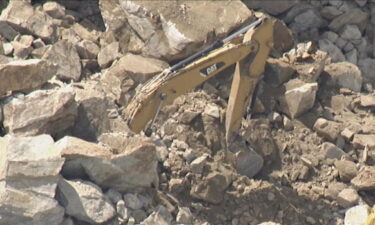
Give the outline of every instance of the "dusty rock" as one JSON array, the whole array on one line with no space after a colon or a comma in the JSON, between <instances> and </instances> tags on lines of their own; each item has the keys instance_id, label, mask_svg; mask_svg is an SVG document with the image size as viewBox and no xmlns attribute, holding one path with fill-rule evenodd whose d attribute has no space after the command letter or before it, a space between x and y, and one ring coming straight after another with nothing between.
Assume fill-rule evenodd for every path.
<instances>
[{"instance_id":1,"label":"dusty rock","mask_svg":"<svg viewBox=\"0 0 375 225\"><path fill-rule=\"evenodd\" d=\"M96 59L98 54L100 50L99 46L94 42L87 40L82 40L81 42L77 43L76 47L77 49L77 51L81 59Z\"/></svg>"},{"instance_id":2,"label":"dusty rock","mask_svg":"<svg viewBox=\"0 0 375 225\"><path fill-rule=\"evenodd\" d=\"M324 26L325 22L317 11L313 9L308 9L308 10L300 14L294 18L294 22L290 24L290 28L295 31L297 32L301 32L314 28L319 28L322 26Z\"/></svg>"},{"instance_id":3,"label":"dusty rock","mask_svg":"<svg viewBox=\"0 0 375 225\"><path fill-rule=\"evenodd\" d=\"M328 55L332 58L332 62L338 62L345 61L345 57L340 48L335 45L334 43L327 39L323 39L319 40L319 49L328 53Z\"/></svg>"},{"instance_id":4,"label":"dusty rock","mask_svg":"<svg viewBox=\"0 0 375 225\"><path fill-rule=\"evenodd\" d=\"M207 202L217 204L215 203L220 203L223 199L224 192L230 184L231 182L231 178L230 174L221 173L215 172L213 172L209 174L196 184L192 186L190 193L193 197L203 200Z\"/></svg>"},{"instance_id":5,"label":"dusty rock","mask_svg":"<svg viewBox=\"0 0 375 225\"><path fill-rule=\"evenodd\" d=\"M324 70L331 78L338 87L343 88L347 88L351 90L356 92L360 92L361 91L362 83L362 76L361 72L357 66L353 64L346 62L340 62L338 63L334 63L327 65L324 69Z\"/></svg>"},{"instance_id":6,"label":"dusty rock","mask_svg":"<svg viewBox=\"0 0 375 225\"><path fill-rule=\"evenodd\" d=\"M364 107L375 107L375 95L361 95L360 100L360 105Z\"/></svg>"},{"instance_id":7,"label":"dusty rock","mask_svg":"<svg viewBox=\"0 0 375 225\"><path fill-rule=\"evenodd\" d=\"M286 63L279 59L269 58L267 61L264 74L265 78L264 78L266 82L274 86L278 86L285 82L289 80L294 73L295 71L291 66L291 65Z\"/></svg>"},{"instance_id":8,"label":"dusty rock","mask_svg":"<svg viewBox=\"0 0 375 225\"><path fill-rule=\"evenodd\" d=\"M341 136L347 141L351 141L353 137L355 134L354 132L347 128L346 128L341 132Z\"/></svg>"},{"instance_id":9,"label":"dusty rock","mask_svg":"<svg viewBox=\"0 0 375 225\"><path fill-rule=\"evenodd\" d=\"M139 137L129 138L129 139L118 154L114 155L102 147L94 144L87 143L86 141L72 138L67 139L63 139L57 143L60 149L63 149L63 156L67 158L67 163L82 168L84 173L88 175L93 181L102 187L111 188L120 191L136 191L140 189L149 187L153 184L157 185L158 179L158 175L156 170L157 164L157 159L155 145L148 139ZM81 150L76 146L85 146L88 148ZM79 174L70 174L78 178Z\"/></svg>"},{"instance_id":10,"label":"dusty rock","mask_svg":"<svg viewBox=\"0 0 375 225\"><path fill-rule=\"evenodd\" d=\"M163 206L158 206L157 210L156 210L148 217L143 221L140 223L143 225L168 225L172 223L173 218L169 211Z\"/></svg>"},{"instance_id":11,"label":"dusty rock","mask_svg":"<svg viewBox=\"0 0 375 225\"><path fill-rule=\"evenodd\" d=\"M52 17L58 19L62 19L65 15L65 7L56 2L47 2L43 4L43 8L44 12L45 12Z\"/></svg>"},{"instance_id":12,"label":"dusty rock","mask_svg":"<svg viewBox=\"0 0 375 225\"><path fill-rule=\"evenodd\" d=\"M340 133L340 130L337 122L329 121L323 118L318 118L320 119L317 119L313 127L314 130L321 136L332 142L334 142Z\"/></svg>"},{"instance_id":13,"label":"dusty rock","mask_svg":"<svg viewBox=\"0 0 375 225\"><path fill-rule=\"evenodd\" d=\"M322 145L322 149L324 153L326 159L341 159L342 155L343 156L347 154L341 149L335 145L329 142L324 142Z\"/></svg>"},{"instance_id":14,"label":"dusty rock","mask_svg":"<svg viewBox=\"0 0 375 225\"><path fill-rule=\"evenodd\" d=\"M349 188L342 190L338 195L337 200L338 204L343 207L346 208L353 206L357 204L360 198L356 190L355 190L351 188Z\"/></svg>"},{"instance_id":15,"label":"dusty rock","mask_svg":"<svg viewBox=\"0 0 375 225\"><path fill-rule=\"evenodd\" d=\"M346 182L349 181L356 176L358 171L357 170L356 165L354 162L346 160L335 161L335 165L339 173L340 178L341 180Z\"/></svg>"},{"instance_id":16,"label":"dusty rock","mask_svg":"<svg viewBox=\"0 0 375 225\"><path fill-rule=\"evenodd\" d=\"M357 49L354 49L345 54L345 56L348 62L352 63L353 64L357 64L358 60L358 53Z\"/></svg>"},{"instance_id":17,"label":"dusty rock","mask_svg":"<svg viewBox=\"0 0 375 225\"><path fill-rule=\"evenodd\" d=\"M72 27L73 30L75 34L77 34L78 37L83 40L87 40L96 43L98 43L99 36L100 35L96 33L95 30L90 30L84 26L78 23L74 23L74 24Z\"/></svg>"},{"instance_id":18,"label":"dusty rock","mask_svg":"<svg viewBox=\"0 0 375 225\"><path fill-rule=\"evenodd\" d=\"M368 18L368 14L360 9L358 8L355 8L351 9L347 12L339 16L332 20L333 21L329 24L329 28L334 31L336 32L337 31L345 25L348 24L362 24Z\"/></svg>"},{"instance_id":19,"label":"dusty rock","mask_svg":"<svg viewBox=\"0 0 375 225\"><path fill-rule=\"evenodd\" d=\"M108 71L104 73L101 79L104 85L104 89L119 103L122 105L126 105L127 101L126 94L138 84L144 82L152 77L157 74L163 71L169 65L164 62L159 60L131 54L127 54L120 58Z\"/></svg>"},{"instance_id":20,"label":"dusty rock","mask_svg":"<svg viewBox=\"0 0 375 225\"><path fill-rule=\"evenodd\" d=\"M358 205L348 209L345 213L345 225L360 225L365 224L366 221L369 214L369 207L366 205Z\"/></svg>"},{"instance_id":21,"label":"dusty rock","mask_svg":"<svg viewBox=\"0 0 375 225\"><path fill-rule=\"evenodd\" d=\"M0 35L7 39L8 41L12 41L18 34L18 32L11 27L6 21L0 20Z\"/></svg>"},{"instance_id":22,"label":"dusty rock","mask_svg":"<svg viewBox=\"0 0 375 225\"><path fill-rule=\"evenodd\" d=\"M59 134L69 128L73 126L77 113L77 106L74 100L74 96L75 94L71 88L67 87L62 89L45 91L43 90L35 91L21 98L12 98L11 101L4 106L4 126L10 134L26 136L31 135L35 135L45 133L53 135Z\"/></svg>"},{"instance_id":23,"label":"dusty rock","mask_svg":"<svg viewBox=\"0 0 375 225\"><path fill-rule=\"evenodd\" d=\"M374 166L371 166L367 167L358 173L356 177L355 177L351 180L351 184L358 190L374 190L375 188L375 178L374 180L375 174L375 168Z\"/></svg>"},{"instance_id":24,"label":"dusty rock","mask_svg":"<svg viewBox=\"0 0 375 225\"><path fill-rule=\"evenodd\" d=\"M59 79L66 80L71 80L78 81L81 76L81 65L79 56L76 48L73 44L66 40L61 40L53 44L46 52L42 58L50 62L55 63L58 67L57 75Z\"/></svg>"},{"instance_id":25,"label":"dusty rock","mask_svg":"<svg viewBox=\"0 0 375 225\"><path fill-rule=\"evenodd\" d=\"M42 11L34 8L29 2L25 1L11 1L6 9L1 12L0 20L6 21L10 25L16 30L21 32L26 31L29 33L39 37L45 40L51 40L55 39L56 33L56 26L53 22L51 17Z\"/></svg>"},{"instance_id":26,"label":"dusty rock","mask_svg":"<svg viewBox=\"0 0 375 225\"><path fill-rule=\"evenodd\" d=\"M215 1L207 2L194 2L186 1L177 3L177 1L170 2L136 1L125 1L121 0L120 4L131 27L140 37L144 42L143 53L152 57L165 59L169 61L175 60L187 57L197 50L202 43L212 43L213 40L209 38L209 33L214 32L217 37L222 38L230 32L252 18L252 14L245 5L241 2L236 1L229 4L221 4ZM216 12L221 12L219 18ZM103 15L109 15L106 11ZM200 22L205 20L205 24Z\"/></svg>"},{"instance_id":27,"label":"dusty rock","mask_svg":"<svg viewBox=\"0 0 375 225\"><path fill-rule=\"evenodd\" d=\"M299 116L313 107L315 100L316 94L318 87L317 83L305 83L307 84L302 84L296 87L292 87L292 88L286 90L285 95L280 98L281 104L280 106L282 111L292 118L292 119L297 117Z\"/></svg>"},{"instance_id":28,"label":"dusty rock","mask_svg":"<svg viewBox=\"0 0 375 225\"><path fill-rule=\"evenodd\" d=\"M29 55L32 51L33 50L32 46L33 38L31 35L24 35L20 36L17 36L12 43L13 49L14 49L13 56L18 59L27 59Z\"/></svg>"},{"instance_id":29,"label":"dusty rock","mask_svg":"<svg viewBox=\"0 0 375 225\"><path fill-rule=\"evenodd\" d=\"M248 149L247 151L240 151L235 153L235 165L236 169L239 174L244 175L250 177L250 178L254 176L262 169L264 162L263 158L257 153L252 149Z\"/></svg>"},{"instance_id":30,"label":"dusty rock","mask_svg":"<svg viewBox=\"0 0 375 225\"><path fill-rule=\"evenodd\" d=\"M0 81L1 79L0 88L0 96L9 91L31 91L41 87L45 83L55 75L57 68L53 65L44 60L34 59L28 60L21 60L13 61L3 65L0 65Z\"/></svg>"},{"instance_id":31,"label":"dusty rock","mask_svg":"<svg viewBox=\"0 0 375 225\"><path fill-rule=\"evenodd\" d=\"M360 59L358 62L358 66L361 70L364 77L368 78L366 79L374 80L375 78L375 76L373 72L375 69L375 59L369 58L363 58L365 59Z\"/></svg>"},{"instance_id":32,"label":"dusty rock","mask_svg":"<svg viewBox=\"0 0 375 225\"><path fill-rule=\"evenodd\" d=\"M375 135L373 134L355 134L352 143L353 141L353 145L358 148L365 148L363 147L367 146L371 148L374 148L375 146Z\"/></svg>"},{"instance_id":33,"label":"dusty rock","mask_svg":"<svg viewBox=\"0 0 375 225\"><path fill-rule=\"evenodd\" d=\"M79 180L73 180L69 181L62 178L59 182L58 187L58 192L57 197L60 203L64 206L66 210L66 214L83 221L91 223L102 223L107 221L115 216L116 212L109 199L106 198L103 194L100 188L96 185L87 181Z\"/></svg>"},{"instance_id":34,"label":"dusty rock","mask_svg":"<svg viewBox=\"0 0 375 225\"><path fill-rule=\"evenodd\" d=\"M99 53L98 54L98 63L101 68L106 68L110 66L113 61L117 59L121 56L119 50L119 44L118 42L114 42L110 44L101 49Z\"/></svg>"}]
</instances>

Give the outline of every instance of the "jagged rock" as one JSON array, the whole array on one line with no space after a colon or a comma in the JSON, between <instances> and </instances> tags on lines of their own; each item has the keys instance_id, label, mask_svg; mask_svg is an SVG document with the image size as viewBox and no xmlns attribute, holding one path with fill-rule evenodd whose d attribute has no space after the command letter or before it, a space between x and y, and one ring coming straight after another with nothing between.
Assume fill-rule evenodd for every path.
<instances>
[{"instance_id":1,"label":"jagged rock","mask_svg":"<svg viewBox=\"0 0 375 225\"><path fill-rule=\"evenodd\" d=\"M128 130L128 129L124 121L118 116L117 112L117 108L114 102L107 97L105 92L99 81L91 80L83 83L82 82L82 86L75 88L76 95L75 99L78 105L79 103L78 112L78 117L76 122L72 130L72 134L77 137L90 141L96 141L99 136L104 133L109 132L123 132Z\"/></svg>"},{"instance_id":2,"label":"jagged rock","mask_svg":"<svg viewBox=\"0 0 375 225\"><path fill-rule=\"evenodd\" d=\"M287 11L289 9L295 4L299 2L295 0L280 0L275 2L258 0L246 0L243 2L249 6L249 8L256 9L262 9L268 13L272 15L278 15L282 13Z\"/></svg>"},{"instance_id":3,"label":"jagged rock","mask_svg":"<svg viewBox=\"0 0 375 225\"><path fill-rule=\"evenodd\" d=\"M375 95L361 95L360 100L360 105L364 107L375 107Z\"/></svg>"},{"instance_id":4,"label":"jagged rock","mask_svg":"<svg viewBox=\"0 0 375 225\"><path fill-rule=\"evenodd\" d=\"M267 61L264 74L264 78L266 82L274 86L278 86L287 81L288 81L295 72L295 71L291 66L291 65L286 63L279 59L269 58Z\"/></svg>"},{"instance_id":5,"label":"jagged rock","mask_svg":"<svg viewBox=\"0 0 375 225\"><path fill-rule=\"evenodd\" d=\"M324 153L326 159L341 159L342 155L343 156L347 154L341 149L335 145L329 142L324 142L322 145L322 149Z\"/></svg>"},{"instance_id":6,"label":"jagged rock","mask_svg":"<svg viewBox=\"0 0 375 225\"><path fill-rule=\"evenodd\" d=\"M58 185L58 189L57 198L61 204L66 208L66 214L71 216L79 220L84 221L90 223L103 223L109 220L115 216L116 212L114 208L109 199L107 199L98 186L90 182L81 180L71 180L71 181L61 178Z\"/></svg>"},{"instance_id":7,"label":"jagged rock","mask_svg":"<svg viewBox=\"0 0 375 225\"><path fill-rule=\"evenodd\" d=\"M42 135L33 137L19 137L7 136L0 138L0 150L1 154L0 161L0 181L0 197L1 201L0 208L0 224L54 224L59 225L63 218L64 214L64 210L54 199L57 183L59 178L58 175L64 162L55 146L52 138L48 135Z\"/></svg>"},{"instance_id":8,"label":"jagged rock","mask_svg":"<svg viewBox=\"0 0 375 225\"><path fill-rule=\"evenodd\" d=\"M298 32L302 32L310 29L317 28L324 26L325 22L321 17L317 11L313 9L308 9L308 10L300 14L294 18L294 22L290 24L290 28L295 31Z\"/></svg>"},{"instance_id":9,"label":"jagged rock","mask_svg":"<svg viewBox=\"0 0 375 225\"><path fill-rule=\"evenodd\" d=\"M176 222L182 224L192 224L193 222L193 216L189 208L185 207L179 207L179 209L176 218Z\"/></svg>"},{"instance_id":10,"label":"jagged rock","mask_svg":"<svg viewBox=\"0 0 375 225\"><path fill-rule=\"evenodd\" d=\"M15 58L20 59L26 59L32 51L33 50L32 45L34 38L30 35L19 35L21 36L17 36L12 43L13 48L14 50L13 54Z\"/></svg>"},{"instance_id":11,"label":"jagged rock","mask_svg":"<svg viewBox=\"0 0 375 225\"><path fill-rule=\"evenodd\" d=\"M360 225L365 224L369 214L369 207L366 205L358 205L348 209L345 213L345 225Z\"/></svg>"},{"instance_id":12,"label":"jagged rock","mask_svg":"<svg viewBox=\"0 0 375 225\"><path fill-rule=\"evenodd\" d=\"M371 80L375 80L375 76L373 72L374 70L375 72L375 59L370 58L366 58L364 59L360 59L358 62L358 66L361 70L364 77Z\"/></svg>"},{"instance_id":13,"label":"jagged rock","mask_svg":"<svg viewBox=\"0 0 375 225\"><path fill-rule=\"evenodd\" d=\"M48 91L42 90L35 91L21 98L12 98L11 101L4 106L4 126L10 134L26 136L31 135L35 135L45 133L53 135L57 135L69 128L73 126L77 113L77 106L74 100L74 91L70 88L64 88L57 90L52 90Z\"/></svg>"},{"instance_id":14,"label":"jagged rock","mask_svg":"<svg viewBox=\"0 0 375 225\"><path fill-rule=\"evenodd\" d=\"M289 81L286 85L286 91L282 97L280 97L280 106L281 110L293 119L299 116L305 112L312 108L315 102L316 93L318 88L318 83L303 83L293 87L288 88Z\"/></svg>"},{"instance_id":15,"label":"jagged rock","mask_svg":"<svg viewBox=\"0 0 375 225\"><path fill-rule=\"evenodd\" d=\"M87 40L82 40L81 42L77 43L76 47L79 55L81 59L96 59L98 54L100 50L99 46L94 42Z\"/></svg>"},{"instance_id":16,"label":"jagged rock","mask_svg":"<svg viewBox=\"0 0 375 225\"><path fill-rule=\"evenodd\" d=\"M215 1L205 2L197 1L193 2L189 1L172 1L167 2L159 1L128 1L120 0L120 5L131 27L144 42L143 53L156 58L162 58L170 61L184 58L195 52L200 48L202 44L208 44L213 42L211 34L221 38L251 19L253 15L249 9L240 1L234 1L227 4L223 4ZM101 0L100 5L108 4L106 0ZM103 16L111 15L111 12L104 12ZM114 9L118 9L118 7L110 5L109 8ZM113 20L113 16L109 16L108 20ZM220 15L216 14L220 11Z\"/></svg>"},{"instance_id":17,"label":"jagged rock","mask_svg":"<svg viewBox=\"0 0 375 225\"><path fill-rule=\"evenodd\" d=\"M335 162L335 165L339 173L340 179L345 182L347 182L349 181L357 175L357 170L356 165L354 162L347 160L341 160Z\"/></svg>"},{"instance_id":18,"label":"jagged rock","mask_svg":"<svg viewBox=\"0 0 375 225\"><path fill-rule=\"evenodd\" d=\"M370 191L375 190L375 167L373 166L369 166L367 167L366 167L362 170L351 180L351 184L358 190L368 190Z\"/></svg>"},{"instance_id":19,"label":"jagged rock","mask_svg":"<svg viewBox=\"0 0 375 225\"><path fill-rule=\"evenodd\" d=\"M21 60L13 61L3 65L0 65L0 96L4 94L9 91L31 91L35 89L39 88L50 79L53 77L56 72L57 67L53 65L44 60L34 59L28 60Z\"/></svg>"},{"instance_id":20,"label":"jagged rock","mask_svg":"<svg viewBox=\"0 0 375 225\"><path fill-rule=\"evenodd\" d=\"M158 208L148 217L143 221L140 223L143 225L171 225L172 223L173 218L170 212L163 206L158 206Z\"/></svg>"},{"instance_id":21,"label":"jagged rock","mask_svg":"<svg viewBox=\"0 0 375 225\"><path fill-rule=\"evenodd\" d=\"M345 57L341 50L333 43L327 39L322 39L320 40L319 41L319 49L328 53L328 55L332 58L332 62L336 62L345 61Z\"/></svg>"},{"instance_id":22,"label":"jagged rock","mask_svg":"<svg viewBox=\"0 0 375 225\"><path fill-rule=\"evenodd\" d=\"M91 31L87 29L87 28L82 25L78 23L74 23L72 27L72 30L77 36L83 40L87 40L96 43L98 43L99 35L95 30L91 30Z\"/></svg>"},{"instance_id":23,"label":"jagged rock","mask_svg":"<svg viewBox=\"0 0 375 225\"><path fill-rule=\"evenodd\" d=\"M329 121L323 118L318 118L320 119L317 119L313 127L313 128L318 134L318 135L323 137L332 142L336 142L335 141L340 133L341 132L339 128L337 123L332 121Z\"/></svg>"},{"instance_id":24,"label":"jagged rock","mask_svg":"<svg viewBox=\"0 0 375 225\"><path fill-rule=\"evenodd\" d=\"M375 135L373 134L355 134L352 143L353 141L353 145L358 148L363 148L367 146L371 148L375 147Z\"/></svg>"},{"instance_id":25,"label":"jagged rock","mask_svg":"<svg viewBox=\"0 0 375 225\"><path fill-rule=\"evenodd\" d=\"M54 63L58 66L57 75L59 79L66 80L72 80L76 81L80 80L81 74L81 66L80 59L75 46L67 40L61 40L53 44L46 52L42 58L50 62Z\"/></svg>"},{"instance_id":26,"label":"jagged rock","mask_svg":"<svg viewBox=\"0 0 375 225\"><path fill-rule=\"evenodd\" d=\"M330 29L336 32L340 30L343 26L347 24L351 24L360 25L366 21L368 17L368 14L360 9L358 8L353 8L348 11L332 20L329 26Z\"/></svg>"},{"instance_id":27,"label":"jagged rock","mask_svg":"<svg viewBox=\"0 0 375 225\"><path fill-rule=\"evenodd\" d=\"M119 42L114 42L110 44L101 49L99 53L98 54L98 63L101 68L106 68L110 66L113 61L117 59L121 56L119 50Z\"/></svg>"},{"instance_id":28,"label":"jagged rock","mask_svg":"<svg viewBox=\"0 0 375 225\"><path fill-rule=\"evenodd\" d=\"M32 34L41 38L44 40L54 40L56 36L56 26L53 22L52 16L51 17L39 9L34 9L30 3L26 1L11 1L6 9L1 12L0 20L6 21L10 25L16 30L20 32L26 31L27 33Z\"/></svg>"},{"instance_id":29,"label":"jagged rock","mask_svg":"<svg viewBox=\"0 0 375 225\"><path fill-rule=\"evenodd\" d=\"M61 19L65 17L65 7L56 2L47 2L43 4L43 8L44 12L45 12L52 17L56 19Z\"/></svg>"},{"instance_id":30,"label":"jagged rock","mask_svg":"<svg viewBox=\"0 0 375 225\"><path fill-rule=\"evenodd\" d=\"M149 79L153 76L163 71L169 65L164 62L159 60L131 54L127 54L120 58L108 71L104 73L101 80L102 80L106 92L111 94L116 101L122 105L126 105L127 101L125 97L125 94L138 85L136 84L142 83Z\"/></svg>"},{"instance_id":31,"label":"jagged rock","mask_svg":"<svg viewBox=\"0 0 375 225\"><path fill-rule=\"evenodd\" d=\"M63 156L67 158L67 163L69 166L69 163L77 168L81 168L81 173L87 174L93 181L102 187L108 188L112 188L119 191L137 191L140 189L149 187L153 184L157 184L158 176L156 169L157 165L157 159L155 145L148 139L138 137L128 138L127 141L117 154L114 155L108 151L103 147L88 143L82 140L72 138L68 139L63 139L57 142L57 144L61 150ZM78 146L86 146L86 148L81 150ZM77 178L78 171L77 174L69 173Z\"/></svg>"},{"instance_id":32,"label":"jagged rock","mask_svg":"<svg viewBox=\"0 0 375 225\"><path fill-rule=\"evenodd\" d=\"M362 83L362 76L361 72L357 66L353 64L346 62L341 62L337 63L333 63L328 65L323 70L329 75L336 85L340 87L341 88L347 88L351 90L356 92L360 92L361 91Z\"/></svg>"},{"instance_id":33,"label":"jagged rock","mask_svg":"<svg viewBox=\"0 0 375 225\"><path fill-rule=\"evenodd\" d=\"M46 51L50 49L51 45L46 45L46 46L34 49L33 50L31 53L31 56L34 58L41 59L44 55L46 52ZM57 66L56 64L52 64L56 67L56 72L57 70Z\"/></svg>"},{"instance_id":34,"label":"jagged rock","mask_svg":"<svg viewBox=\"0 0 375 225\"><path fill-rule=\"evenodd\" d=\"M343 207L346 208L353 206L357 204L360 198L356 190L355 190L351 188L346 188L339 193L337 199L338 204Z\"/></svg>"}]
</instances>

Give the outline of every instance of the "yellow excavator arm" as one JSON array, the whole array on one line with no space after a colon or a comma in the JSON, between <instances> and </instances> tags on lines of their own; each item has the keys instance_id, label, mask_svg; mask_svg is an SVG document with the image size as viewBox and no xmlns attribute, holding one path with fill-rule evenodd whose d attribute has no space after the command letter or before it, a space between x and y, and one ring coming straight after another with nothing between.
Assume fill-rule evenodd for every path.
<instances>
[{"instance_id":1,"label":"yellow excavator arm","mask_svg":"<svg viewBox=\"0 0 375 225\"><path fill-rule=\"evenodd\" d=\"M250 101L252 94L259 79L263 75L266 60L273 45L275 19L265 17L257 21L249 28L245 34L242 42L236 42L232 40L226 43L217 48L212 48L213 50L191 62L186 65L182 63L156 76L140 88L132 100L127 106L123 113L123 115L131 130L138 133L146 128L147 124L152 123L159 112L162 106L173 103L174 99L206 81L228 67L236 63L236 67L230 94L226 117L226 134L227 140L231 137L232 133L236 133L240 127L242 117ZM150 126L145 131L146 135L150 135Z\"/></svg>"}]
</instances>

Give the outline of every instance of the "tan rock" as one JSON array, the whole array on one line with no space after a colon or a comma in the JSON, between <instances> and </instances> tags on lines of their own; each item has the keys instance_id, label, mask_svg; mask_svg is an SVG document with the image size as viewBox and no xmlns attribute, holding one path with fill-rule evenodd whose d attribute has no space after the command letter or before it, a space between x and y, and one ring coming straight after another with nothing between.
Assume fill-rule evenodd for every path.
<instances>
[{"instance_id":1,"label":"tan rock","mask_svg":"<svg viewBox=\"0 0 375 225\"><path fill-rule=\"evenodd\" d=\"M375 167L373 166L369 166L359 172L351 181L351 184L358 190L367 190L372 191L370 190L375 190Z\"/></svg>"},{"instance_id":2,"label":"tan rock","mask_svg":"<svg viewBox=\"0 0 375 225\"><path fill-rule=\"evenodd\" d=\"M375 135L373 134L355 134L352 143L353 141L353 145L358 148L359 147L363 148L367 146L371 148L374 148L375 146Z\"/></svg>"}]
</instances>

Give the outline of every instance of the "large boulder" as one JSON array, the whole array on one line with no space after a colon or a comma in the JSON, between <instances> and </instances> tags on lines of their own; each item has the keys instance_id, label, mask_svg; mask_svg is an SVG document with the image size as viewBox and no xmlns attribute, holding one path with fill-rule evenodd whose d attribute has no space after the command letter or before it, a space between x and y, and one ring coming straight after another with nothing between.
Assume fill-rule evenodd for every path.
<instances>
[{"instance_id":1,"label":"large boulder","mask_svg":"<svg viewBox=\"0 0 375 225\"><path fill-rule=\"evenodd\" d=\"M233 1L223 4L219 1L167 1L129 0L119 0L120 6L113 1L100 0L100 4L103 16L108 28L122 30L118 22L122 21L126 18L129 24L134 31L141 39L143 43L142 52L147 55L158 58L162 58L170 61L180 59L190 55L198 50L202 45L211 43L218 38L222 38L235 29L248 22L254 19L253 13L240 1ZM116 14L117 22L108 10L113 10ZM121 8L125 17L117 11ZM114 32L117 36L124 34L121 32ZM122 37L117 37L118 41Z\"/></svg>"},{"instance_id":2,"label":"large boulder","mask_svg":"<svg viewBox=\"0 0 375 225\"><path fill-rule=\"evenodd\" d=\"M89 176L94 182L102 187L109 188L113 188L119 191L136 191L158 184L157 163L157 158L155 146L150 140L140 137L129 138L120 151L114 154L105 148L96 144L90 143L83 140L71 137L65 137L57 142L57 146L67 160L66 166L63 170L63 173L71 178L79 178L83 173Z\"/></svg>"},{"instance_id":3,"label":"large boulder","mask_svg":"<svg viewBox=\"0 0 375 225\"><path fill-rule=\"evenodd\" d=\"M45 83L55 75L57 68L52 64L44 60L36 59L32 59L28 60L19 60L0 65L0 96L4 94L9 91L31 91L41 87Z\"/></svg>"},{"instance_id":4,"label":"large boulder","mask_svg":"<svg viewBox=\"0 0 375 225\"><path fill-rule=\"evenodd\" d=\"M77 113L77 106L74 100L75 94L71 88L68 87L57 90L41 90L35 91L21 98L14 97L6 104L5 104L3 109L4 113L4 121L3 123L6 130L11 134L24 136L35 135L45 133L53 135L57 135L69 128L73 126Z\"/></svg>"}]
</instances>

